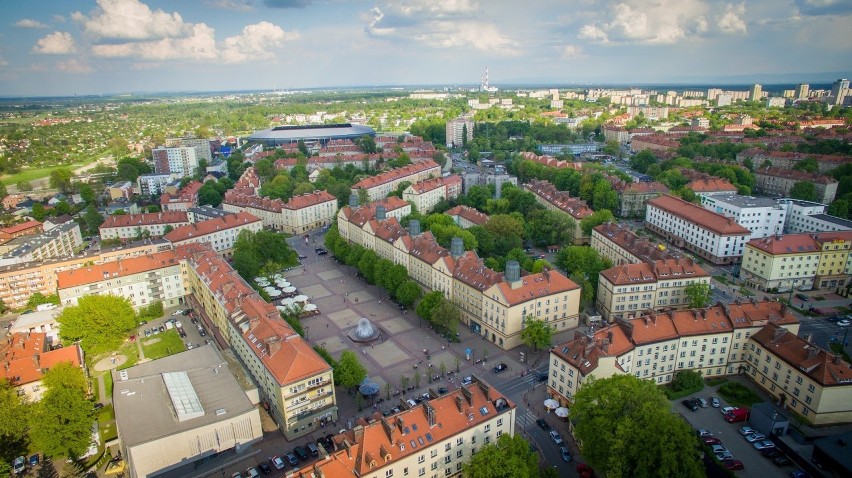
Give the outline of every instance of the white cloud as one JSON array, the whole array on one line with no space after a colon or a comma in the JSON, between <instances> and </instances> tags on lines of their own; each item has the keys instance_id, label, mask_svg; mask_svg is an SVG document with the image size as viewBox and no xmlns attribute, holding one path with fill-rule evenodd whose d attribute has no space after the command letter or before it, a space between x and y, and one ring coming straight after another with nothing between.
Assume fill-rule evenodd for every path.
<instances>
[{"instance_id":1,"label":"white cloud","mask_svg":"<svg viewBox=\"0 0 852 478\"><path fill-rule=\"evenodd\" d=\"M22 28L45 29L50 27L46 24L32 19L22 19L14 23L14 26Z\"/></svg>"},{"instance_id":2,"label":"white cloud","mask_svg":"<svg viewBox=\"0 0 852 478\"><path fill-rule=\"evenodd\" d=\"M64 16L60 15L57 14L52 16L53 21L57 23L64 23L66 20Z\"/></svg>"},{"instance_id":3,"label":"white cloud","mask_svg":"<svg viewBox=\"0 0 852 478\"><path fill-rule=\"evenodd\" d=\"M285 42L297 40L301 37L298 32L286 32L279 26L264 21L256 24L245 26L240 35L225 38L220 54L223 61L230 63L238 63L253 60L267 60L275 57L270 48L280 48Z\"/></svg>"},{"instance_id":4,"label":"white cloud","mask_svg":"<svg viewBox=\"0 0 852 478\"><path fill-rule=\"evenodd\" d=\"M214 8L233 10L243 12L253 11L254 8L249 0L204 0L204 4Z\"/></svg>"},{"instance_id":5,"label":"white cloud","mask_svg":"<svg viewBox=\"0 0 852 478\"><path fill-rule=\"evenodd\" d=\"M708 18L712 16L713 12L708 0L622 0L609 3L605 9L592 21L581 26L578 32L578 38L605 44L633 44L666 45L699 37L711 30ZM729 5L725 13L715 23L721 33L737 33L745 31L745 24L741 17L745 11L744 5L735 6Z\"/></svg>"},{"instance_id":6,"label":"white cloud","mask_svg":"<svg viewBox=\"0 0 852 478\"><path fill-rule=\"evenodd\" d=\"M56 31L38 40L32 49L32 53L45 54L50 54L59 55L72 53L76 51L75 41L70 33L64 32Z\"/></svg>"},{"instance_id":7,"label":"white cloud","mask_svg":"<svg viewBox=\"0 0 852 478\"><path fill-rule=\"evenodd\" d=\"M579 46L575 45L566 45L560 48L561 56L564 60L565 59L581 58L585 56L583 49Z\"/></svg>"},{"instance_id":8,"label":"white cloud","mask_svg":"<svg viewBox=\"0 0 852 478\"><path fill-rule=\"evenodd\" d=\"M718 25L719 28L722 32L734 34L744 34L747 30L746 24L742 17L745 13L745 5L742 3L736 6L731 4L727 5L726 12L719 18Z\"/></svg>"},{"instance_id":9,"label":"white cloud","mask_svg":"<svg viewBox=\"0 0 852 478\"><path fill-rule=\"evenodd\" d=\"M142 40L151 40L167 38L178 38L188 36L194 33L193 25L185 23L180 14L176 12L171 14L159 9L153 11L146 5L137 0L97 0L98 6L89 16L76 12L72 14L72 19L80 23L84 32L96 38Z\"/></svg>"},{"instance_id":10,"label":"white cloud","mask_svg":"<svg viewBox=\"0 0 852 478\"><path fill-rule=\"evenodd\" d=\"M214 30L203 23L192 26L191 34L183 38L165 38L153 41L94 45L91 52L97 56L111 58L130 57L148 60L179 60L183 59L198 60L216 60L218 56L218 51L215 44Z\"/></svg>"},{"instance_id":11,"label":"white cloud","mask_svg":"<svg viewBox=\"0 0 852 478\"><path fill-rule=\"evenodd\" d=\"M56 66L58 70L69 73L76 74L88 74L93 72L94 70L91 66L84 62L80 61L76 59L70 59L66 61L59 61Z\"/></svg>"},{"instance_id":12,"label":"white cloud","mask_svg":"<svg viewBox=\"0 0 852 478\"><path fill-rule=\"evenodd\" d=\"M480 18L478 1L470 0L449 0L445 2L436 2L429 0L410 0L402 2L373 7L364 17L367 24L365 28L368 35L377 38L383 38L395 41L414 41L431 47L442 48L470 48L509 56L517 54L518 43L493 24Z\"/></svg>"}]
</instances>

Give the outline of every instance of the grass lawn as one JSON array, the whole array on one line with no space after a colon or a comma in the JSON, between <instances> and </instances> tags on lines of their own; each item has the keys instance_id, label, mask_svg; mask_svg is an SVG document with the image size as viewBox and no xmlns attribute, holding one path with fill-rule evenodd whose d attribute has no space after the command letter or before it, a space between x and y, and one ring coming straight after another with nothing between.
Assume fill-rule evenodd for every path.
<instances>
[{"instance_id":1,"label":"grass lawn","mask_svg":"<svg viewBox=\"0 0 852 478\"><path fill-rule=\"evenodd\" d=\"M116 438L117 436L117 432L115 422L114 410L112 405L106 405L99 411L97 419L98 421L101 438L104 443Z\"/></svg>"},{"instance_id":2,"label":"grass lawn","mask_svg":"<svg viewBox=\"0 0 852 478\"><path fill-rule=\"evenodd\" d=\"M116 369L125 369L131 367L137 363L139 359L138 349L136 343L127 341L121 346L117 352L119 354L127 356L127 361L123 364Z\"/></svg>"},{"instance_id":3,"label":"grass lawn","mask_svg":"<svg viewBox=\"0 0 852 478\"><path fill-rule=\"evenodd\" d=\"M100 397L100 401L103 402L108 397L112 397L113 385L113 380L111 372L106 372L103 377L106 397Z\"/></svg>"},{"instance_id":4,"label":"grass lawn","mask_svg":"<svg viewBox=\"0 0 852 478\"><path fill-rule=\"evenodd\" d=\"M718 378L705 379L705 384L710 387L714 387L728 382L728 379L724 377L716 377Z\"/></svg>"},{"instance_id":5,"label":"grass lawn","mask_svg":"<svg viewBox=\"0 0 852 478\"><path fill-rule=\"evenodd\" d=\"M750 408L752 404L760 401L760 397L751 389L741 384L734 382L729 382L719 387L718 392L727 402L733 406L740 407L746 407Z\"/></svg>"},{"instance_id":6,"label":"grass lawn","mask_svg":"<svg viewBox=\"0 0 852 478\"><path fill-rule=\"evenodd\" d=\"M145 357L152 360L164 357L186 350L186 347L176 330L170 330L165 332L143 340L142 342L143 352Z\"/></svg>"},{"instance_id":7,"label":"grass lawn","mask_svg":"<svg viewBox=\"0 0 852 478\"><path fill-rule=\"evenodd\" d=\"M12 175L4 176L0 177L0 182L6 185L14 185L22 181L30 181L48 177L53 170L64 168L73 170L84 166L89 163L73 163L75 164L29 169L24 169L19 173Z\"/></svg>"},{"instance_id":8,"label":"grass lawn","mask_svg":"<svg viewBox=\"0 0 852 478\"><path fill-rule=\"evenodd\" d=\"M717 276L712 276L712 278L724 284L729 285L730 283L726 276L720 275L715 275Z\"/></svg>"}]
</instances>

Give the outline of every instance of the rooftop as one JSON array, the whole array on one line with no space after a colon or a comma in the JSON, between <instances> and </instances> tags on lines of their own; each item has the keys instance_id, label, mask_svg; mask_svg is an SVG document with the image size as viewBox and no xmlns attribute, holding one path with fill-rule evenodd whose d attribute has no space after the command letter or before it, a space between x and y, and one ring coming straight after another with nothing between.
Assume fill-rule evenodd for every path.
<instances>
[{"instance_id":1,"label":"rooftop","mask_svg":"<svg viewBox=\"0 0 852 478\"><path fill-rule=\"evenodd\" d=\"M810 216L811 218L824 221L845 228L852 229L852 220L843 219L838 217L825 214L816 214Z\"/></svg>"},{"instance_id":2,"label":"rooftop","mask_svg":"<svg viewBox=\"0 0 852 478\"><path fill-rule=\"evenodd\" d=\"M749 235L750 231L735 222L733 218L729 218L706 209L700 206L669 195L663 195L648 201L647 205L655 207L696 225L714 232L721 235Z\"/></svg>"},{"instance_id":3,"label":"rooftop","mask_svg":"<svg viewBox=\"0 0 852 478\"><path fill-rule=\"evenodd\" d=\"M555 270L545 270L541 273L525 275L519 279L520 284L513 286L510 282L503 281L488 289L495 300L497 300L495 292L499 292L502 297L502 301L512 307L542 297L564 292L581 289L579 285Z\"/></svg>"},{"instance_id":4,"label":"rooftop","mask_svg":"<svg viewBox=\"0 0 852 478\"><path fill-rule=\"evenodd\" d=\"M463 206L456 206L444 212L445 214L452 216L457 216L463 218L476 225L483 225L489 220L489 216L469 206Z\"/></svg>"},{"instance_id":5,"label":"rooftop","mask_svg":"<svg viewBox=\"0 0 852 478\"><path fill-rule=\"evenodd\" d=\"M226 215L216 218L178 227L167 234L163 238L170 242L176 243L234 228L243 227L249 224L260 223L261 219L245 211L240 211L239 213Z\"/></svg>"},{"instance_id":6,"label":"rooftop","mask_svg":"<svg viewBox=\"0 0 852 478\"><path fill-rule=\"evenodd\" d=\"M593 230L593 238L596 233L612 242L629 254L645 262L675 258L677 257L671 253L661 244L654 244L646 239L639 236L634 233L628 228L616 223L609 222L596 226Z\"/></svg>"},{"instance_id":7,"label":"rooftop","mask_svg":"<svg viewBox=\"0 0 852 478\"><path fill-rule=\"evenodd\" d=\"M51 350L47 342L45 333L31 332L23 332L10 335L0 339L0 378L7 380L14 386L23 385L41 380L43 373L54 365L61 362L69 362L76 366L80 366L82 353L76 344L54 350Z\"/></svg>"},{"instance_id":8,"label":"rooftop","mask_svg":"<svg viewBox=\"0 0 852 478\"><path fill-rule=\"evenodd\" d=\"M165 212L133 214L113 215L107 216L104 222L100 227L101 229L117 227L123 227L144 226L189 223L186 211L167 211Z\"/></svg>"},{"instance_id":9,"label":"rooftop","mask_svg":"<svg viewBox=\"0 0 852 478\"><path fill-rule=\"evenodd\" d=\"M656 282L660 280L681 279L686 279L702 277L709 277L709 273L705 271L690 258L670 259L616 266L601 272L601 276L614 285L621 285Z\"/></svg>"},{"instance_id":10,"label":"rooftop","mask_svg":"<svg viewBox=\"0 0 852 478\"><path fill-rule=\"evenodd\" d=\"M66 289L88 284L96 283L110 278L123 277L144 272L157 270L166 267L179 265L179 259L175 251L170 250L150 255L117 260L64 271L57 272L57 290Z\"/></svg>"},{"instance_id":11,"label":"rooftop","mask_svg":"<svg viewBox=\"0 0 852 478\"><path fill-rule=\"evenodd\" d=\"M794 368L799 370L816 382L824 386L847 386L852 385L852 366L834 354L826 351L788 331L774 324L770 324L753 335L752 339Z\"/></svg>"},{"instance_id":12,"label":"rooftop","mask_svg":"<svg viewBox=\"0 0 852 478\"><path fill-rule=\"evenodd\" d=\"M775 198L761 197L745 196L737 194L723 194L710 196L707 200L730 205L740 208L780 208Z\"/></svg>"}]
</instances>

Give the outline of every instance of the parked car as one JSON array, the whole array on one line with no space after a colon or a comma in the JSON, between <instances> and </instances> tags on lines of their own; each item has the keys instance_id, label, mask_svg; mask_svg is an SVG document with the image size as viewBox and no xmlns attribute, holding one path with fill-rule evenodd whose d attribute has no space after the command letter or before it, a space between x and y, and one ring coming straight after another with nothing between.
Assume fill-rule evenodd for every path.
<instances>
[{"instance_id":1,"label":"parked car","mask_svg":"<svg viewBox=\"0 0 852 478\"><path fill-rule=\"evenodd\" d=\"M183 309L179 309L172 313L174 314L171 315L175 315L184 314L185 310Z\"/></svg>"},{"instance_id":2,"label":"parked car","mask_svg":"<svg viewBox=\"0 0 852 478\"><path fill-rule=\"evenodd\" d=\"M231 478L243 478L243 476L240 472L236 472L231 475Z\"/></svg>"},{"instance_id":3,"label":"parked car","mask_svg":"<svg viewBox=\"0 0 852 478\"><path fill-rule=\"evenodd\" d=\"M686 399L682 401L682 404L687 408L693 411L697 411L699 407L698 406L696 402L690 399Z\"/></svg>"},{"instance_id":4,"label":"parked car","mask_svg":"<svg viewBox=\"0 0 852 478\"><path fill-rule=\"evenodd\" d=\"M809 474L801 470L796 470L791 472L790 473L790 477L793 478L810 478Z\"/></svg>"},{"instance_id":5,"label":"parked car","mask_svg":"<svg viewBox=\"0 0 852 478\"><path fill-rule=\"evenodd\" d=\"M754 448L758 450L762 450L770 448L774 448L776 447L774 443L772 441L768 440L760 440L753 443Z\"/></svg>"},{"instance_id":6,"label":"parked car","mask_svg":"<svg viewBox=\"0 0 852 478\"><path fill-rule=\"evenodd\" d=\"M543 419L540 419L536 420L537 425L543 430L545 431L549 431L552 429L551 428L547 422Z\"/></svg>"},{"instance_id":7,"label":"parked car","mask_svg":"<svg viewBox=\"0 0 852 478\"><path fill-rule=\"evenodd\" d=\"M199 334L201 337L205 337L207 335L206 331L203 327L199 327L198 330Z\"/></svg>"},{"instance_id":8,"label":"parked car","mask_svg":"<svg viewBox=\"0 0 852 478\"><path fill-rule=\"evenodd\" d=\"M290 465L294 466L298 465L299 461L297 457L293 452L290 452L285 455L285 458Z\"/></svg>"},{"instance_id":9,"label":"parked car","mask_svg":"<svg viewBox=\"0 0 852 478\"><path fill-rule=\"evenodd\" d=\"M194 317L191 318L191 323L194 324L198 324L198 319Z\"/></svg>"},{"instance_id":10,"label":"parked car","mask_svg":"<svg viewBox=\"0 0 852 478\"><path fill-rule=\"evenodd\" d=\"M737 423L746 421L749 417L749 412L747 409L737 408L725 414L724 417L725 421L732 423Z\"/></svg>"},{"instance_id":11,"label":"parked car","mask_svg":"<svg viewBox=\"0 0 852 478\"><path fill-rule=\"evenodd\" d=\"M761 453L765 458L772 459L776 458L784 454L778 448L772 447L774 448L768 448L761 450Z\"/></svg>"},{"instance_id":12,"label":"parked car","mask_svg":"<svg viewBox=\"0 0 852 478\"><path fill-rule=\"evenodd\" d=\"M560 453L564 462L570 462L572 458L569 452L567 447L563 446L561 447L560 448Z\"/></svg>"},{"instance_id":13,"label":"parked car","mask_svg":"<svg viewBox=\"0 0 852 478\"><path fill-rule=\"evenodd\" d=\"M297 256L299 260L302 260L307 259L307 256L301 254L297 254L299 255Z\"/></svg>"},{"instance_id":14,"label":"parked car","mask_svg":"<svg viewBox=\"0 0 852 478\"><path fill-rule=\"evenodd\" d=\"M23 455L18 457L13 460L13 473L20 474L24 472L26 464L26 459Z\"/></svg>"},{"instance_id":15,"label":"parked car","mask_svg":"<svg viewBox=\"0 0 852 478\"><path fill-rule=\"evenodd\" d=\"M326 255L327 253L327 251L325 249L321 248L317 248L315 251L317 255Z\"/></svg>"},{"instance_id":16,"label":"parked car","mask_svg":"<svg viewBox=\"0 0 852 478\"><path fill-rule=\"evenodd\" d=\"M270 458L270 461L274 467L278 470L282 469L286 466L284 461L278 456L274 456Z\"/></svg>"},{"instance_id":17,"label":"parked car","mask_svg":"<svg viewBox=\"0 0 852 478\"><path fill-rule=\"evenodd\" d=\"M748 426L742 426L739 431L741 435L745 436L756 433L758 432L754 429Z\"/></svg>"},{"instance_id":18,"label":"parked car","mask_svg":"<svg viewBox=\"0 0 852 478\"><path fill-rule=\"evenodd\" d=\"M698 429L697 432L698 436L703 438L704 437L712 437L713 435L711 432L705 429Z\"/></svg>"},{"instance_id":19,"label":"parked car","mask_svg":"<svg viewBox=\"0 0 852 478\"><path fill-rule=\"evenodd\" d=\"M499 373L507 369L509 367L504 363L500 363L492 369L493 373Z\"/></svg>"},{"instance_id":20,"label":"parked car","mask_svg":"<svg viewBox=\"0 0 852 478\"><path fill-rule=\"evenodd\" d=\"M181 312L182 315L187 316L192 313L193 309L186 309Z\"/></svg>"},{"instance_id":21,"label":"parked car","mask_svg":"<svg viewBox=\"0 0 852 478\"><path fill-rule=\"evenodd\" d=\"M765 435L756 432L747 435L744 437L747 442L752 443L762 440L766 439Z\"/></svg>"},{"instance_id":22,"label":"parked car","mask_svg":"<svg viewBox=\"0 0 852 478\"><path fill-rule=\"evenodd\" d=\"M711 406L714 408L719 408L720 406L720 401L718 397L714 396L710 398L711 404Z\"/></svg>"},{"instance_id":23,"label":"parked car","mask_svg":"<svg viewBox=\"0 0 852 478\"><path fill-rule=\"evenodd\" d=\"M588 465L584 463L578 463L576 467L577 472L581 478L589 478L594 477L594 472L592 468Z\"/></svg>"},{"instance_id":24,"label":"parked car","mask_svg":"<svg viewBox=\"0 0 852 478\"><path fill-rule=\"evenodd\" d=\"M563 440L559 434L555 431L551 430L549 433L550 436L556 445L561 445L563 442Z\"/></svg>"},{"instance_id":25,"label":"parked car","mask_svg":"<svg viewBox=\"0 0 852 478\"><path fill-rule=\"evenodd\" d=\"M781 455L775 458L774 457L773 463L778 466L780 467L789 466L793 464L792 460L791 460L785 455Z\"/></svg>"},{"instance_id":26,"label":"parked car","mask_svg":"<svg viewBox=\"0 0 852 478\"><path fill-rule=\"evenodd\" d=\"M37 454L33 454L35 455L31 455L28 461L30 467L34 467L38 465L39 463L39 455Z\"/></svg>"},{"instance_id":27,"label":"parked car","mask_svg":"<svg viewBox=\"0 0 852 478\"><path fill-rule=\"evenodd\" d=\"M465 376L461 382L462 387L463 386L470 385L472 382L472 377L470 376Z\"/></svg>"},{"instance_id":28,"label":"parked car","mask_svg":"<svg viewBox=\"0 0 852 478\"><path fill-rule=\"evenodd\" d=\"M260 474L256 468L253 467L249 467L245 472L246 478L259 478Z\"/></svg>"},{"instance_id":29,"label":"parked car","mask_svg":"<svg viewBox=\"0 0 852 478\"><path fill-rule=\"evenodd\" d=\"M734 410L736 410L736 407L732 407L728 406L730 407L724 407L720 409L720 410L723 415L728 413Z\"/></svg>"},{"instance_id":30,"label":"parked car","mask_svg":"<svg viewBox=\"0 0 852 478\"><path fill-rule=\"evenodd\" d=\"M723 465L729 470L735 471L744 469L744 465L742 461L734 459L722 460Z\"/></svg>"},{"instance_id":31,"label":"parked car","mask_svg":"<svg viewBox=\"0 0 852 478\"><path fill-rule=\"evenodd\" d=\"M312 457L317 457L319 453L319 451L315 443L309 443L306 446L308 451Z\"/></svg>"},{"instance_id":32,"label":"parked car","mask_svg":"<svg viewBox=\"0 0 852 478\"><path fill-rule=\"evenodd\" d=\"M721 440L715 437L709 436L707 437L703 437L702 440L704 444L709 445L714 445L721 444Z\"/></svg>"},{"instance_id":33,"label":"parked car","mask_svg":"<svg viewBox=\"0 0 852 478\"><path fill-rule=\"evenodd\" d=\"M850 320L844 319L843 320L839 320L837 323L838 326L842 327L846 327L850 325Z\"/></svg>"},{"instance_id":34,"label":"parked car","mask_svg":"<svg viewBox=\"0 0 852 478\"><path fill-rule=\"evenodd\" d=\"M810 297L804 294L803 294L799 293L801 294L796 294L796 298L797 298L805 302L808 302L810 299Z\"/></svg>"},{"instance_id":35,"label":"parked car","mask_svg":"<svg viewBox=\"0 0 852 478\"><path fill-rule=\"evenodd\" d=\"M301 446L297 446L294 450L294 453L298 456L301 461L306 461L308 458L308 452L305 448Z\"/></svg>"},{"instance_id":36,"label":"parked car","mask_svg":"<svg viewBox=\"0 0 852 478\"><path fill-rule=\"evenodd\" d=\"M271 467L266 463L261 463L257 466L263 474L270 474L272 471Z\"/></svg>"},{"instance_id":37,"label":"parked car","mask_svg":"<svg viewBox=\"0 0 852 478\"><path fill-rule=\"evenodd\" d=\"M708 402L706 399L698 397L698 398L693 399L696 400L698 404L701 408L707 408L708 404Z\"/></svg>"}]
</instances>

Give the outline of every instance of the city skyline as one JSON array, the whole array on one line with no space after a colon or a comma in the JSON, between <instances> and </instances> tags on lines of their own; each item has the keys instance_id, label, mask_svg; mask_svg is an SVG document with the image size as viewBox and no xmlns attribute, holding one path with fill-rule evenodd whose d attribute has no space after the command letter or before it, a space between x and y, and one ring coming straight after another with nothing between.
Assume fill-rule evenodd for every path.
<instances>
[{"instance_id":1,"label":"city skyline","mask_svg":"<svg viewBox=\"0 0 852 478\"><path fill-rule=\"evenodd\" d=\"M510 1L455 0L441 4L420 0L381 2L329 0L199 0L177 3L153 0L77 0L69 2L49 1L32 4L3 3L0 8L6 23L0 35L0 96L56 96L137 92L259 90L360 86L477 84L488 64L491 85L528 83L587 84L653 84L730 82L831 82L852 65L852 48L845 39L845 32L852 19L852 4L838 0L743 1L739 3L709 0L619 0L603 3L590 0L534 0L531 8L519 9Z\"/></svg>"}]
</instances>

